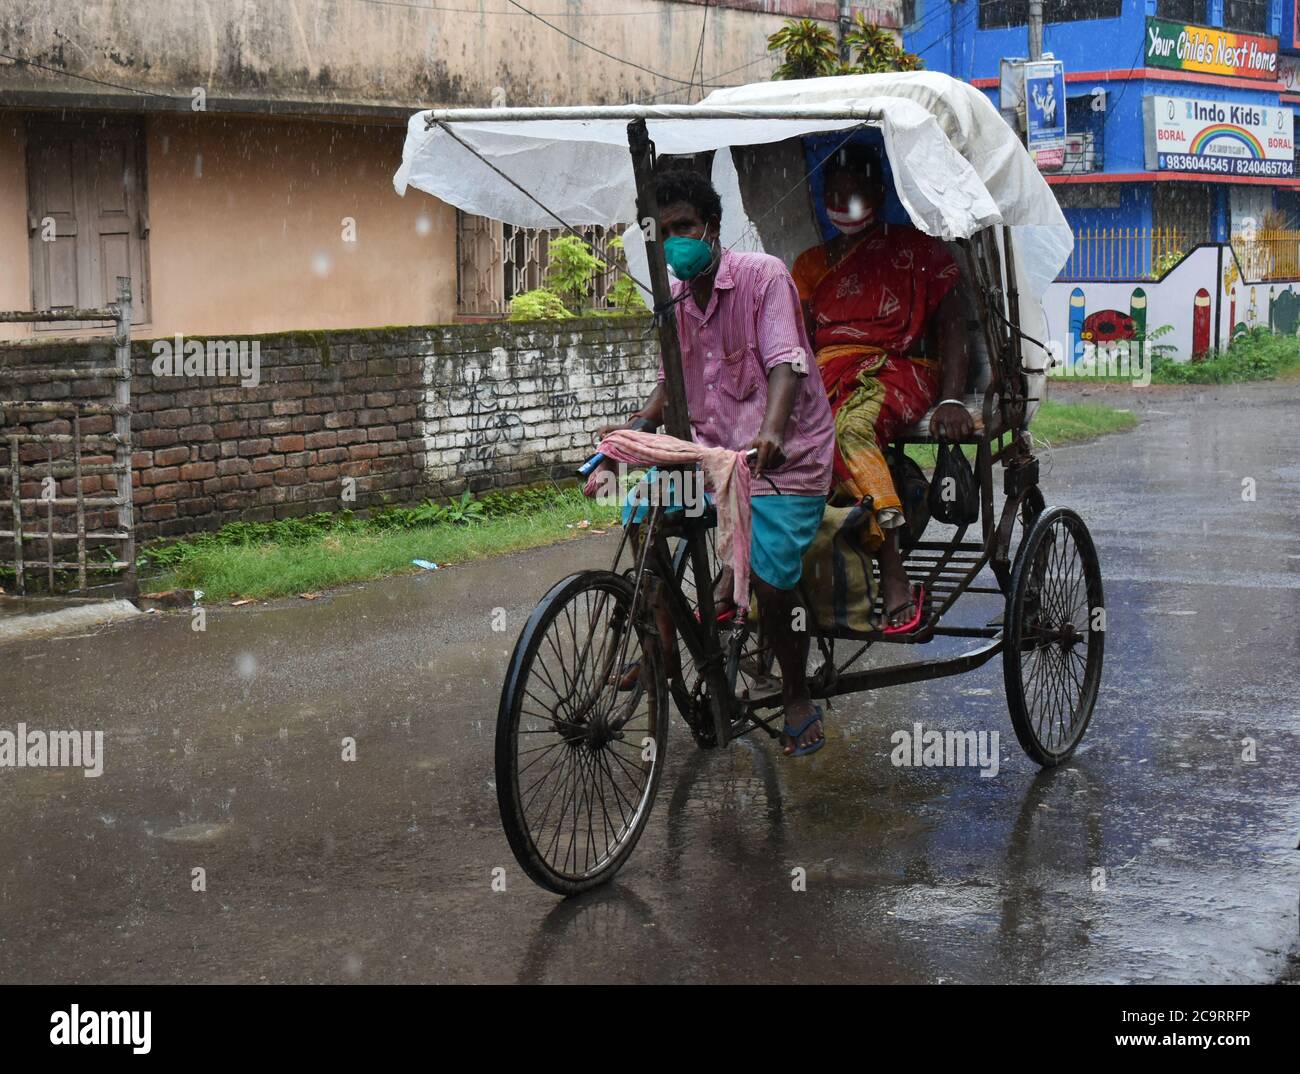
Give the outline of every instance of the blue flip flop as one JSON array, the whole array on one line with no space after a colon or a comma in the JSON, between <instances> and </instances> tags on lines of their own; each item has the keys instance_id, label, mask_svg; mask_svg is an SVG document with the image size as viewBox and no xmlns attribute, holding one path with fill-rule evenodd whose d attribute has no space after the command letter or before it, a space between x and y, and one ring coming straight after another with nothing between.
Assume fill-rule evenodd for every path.
<instances>
[{"instance_id":1,"label":"blue flip flop","mask_svg":"<svg viewBox=\"0 0 1300 1074\"><path fill-rule=\"evenodd\" d=\"M797 729L791 729L788 723L783 724L782 732L789 737L792 742L797 743L800 737L813 723L824 720L824 715L820 706L814 706L813 714ZM824 727L823 728L823 736L813 743L806 746L797 748L791 753L787 755L791 758L805 756L815 752L824 746L826 741Z\"/></svg>"}]
</instances>

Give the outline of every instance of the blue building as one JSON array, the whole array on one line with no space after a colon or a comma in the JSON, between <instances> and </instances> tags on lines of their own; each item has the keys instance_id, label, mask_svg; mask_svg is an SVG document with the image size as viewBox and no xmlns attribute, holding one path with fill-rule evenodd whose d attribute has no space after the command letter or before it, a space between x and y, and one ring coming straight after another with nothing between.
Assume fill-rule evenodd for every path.
<instances>
[{"instance_id":1,"label":"blue building","mask_svg":"<svg viewBox=\"0 0 1300 1074\"><path fill-rule=\"evenodd\" d=\"M1300 180L1295 162L1293 116L1300 103L1300 49L1299 0L1044 0L1043 53L1064 62L1068 137L1063 167L1046 174L1076 232L1105 228L1177 230L1185 249L1199 242L1223 242L1254 227L1300 227ZM983 89L998 107L1001 60L1028 56L1027 0L913 0L905 5L904 45L922 57L926 68L950 73Z\"/></svg>"}]
</instances>

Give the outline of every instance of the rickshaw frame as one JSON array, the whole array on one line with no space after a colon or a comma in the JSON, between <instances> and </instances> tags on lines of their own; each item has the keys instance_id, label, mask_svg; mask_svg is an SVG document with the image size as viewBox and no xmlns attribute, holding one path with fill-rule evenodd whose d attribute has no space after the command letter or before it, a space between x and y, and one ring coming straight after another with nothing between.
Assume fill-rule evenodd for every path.
<instances>
[{"instance_id":1,"label":"rickshaw frame","mask_svg":"<svg viewBox=\"0 0 1300 1074\"><path fill-rule=\"evenodd\" d=\"M939 553L927 579L927 595L942 587L943 604L930 610L922 626L908 635L865 638L866 646L878 641L916 645L939 636L981 638L988 643L956 657L843 673L829 661L811 684L814 697L823 698L953 675L977 668L1002 651L1002 630L996 627L943 627L940 619L961 593L970 590L978 573L990 562L1004 594L1010 575L1010 539L1016 513L1037 481L1038 464L1031 450L1025 421L1029 399L1022 363L1019 298L1009 229L1002 226L1005 267L992 226L959 243L966 249L990 361L990 380L983 394L978 434L973 440L981 499L982 543L963 542L964 528L949 542L921 542L915 547ZM430 110L425 129L438 126L460 143L450 124L457 122L608 119L628 118L628 144L635 176L637 217L645 231L652 300L657 311L669 308L673 297L658 228L653 189L655 150L647 129L646 115L668 119L795 119L860 120L863 126L883 118L883 108L824 105L773 108L749 105L714 108L693 105L456 109ZM725 744L754 712L780 703L779 695L751 699L739 719L716 702L729 694L721 672L723 653L709 586L700 586L697 598L706 636L702 671L708 676L718 745ZM663 422L669 434L689 441L691 430L675 319L655 316L667 398ZM709 576L705 536L688 526L681 536L687 542L689 562L696 579ZM1000 462L1006 467L1006 501L997 527L993 527L993 464ZM944 585L954 554L979 552L950 585ZM931 437L912 434L900 438L899 443L934 443ZM498 171L517 190L528 192Z\"/></svg>"},{"instance_id":2,"label":"rickshaw frame","mask_svg":"<svg viewBox=\"0 0 1300 1074\"><path fill-rule=\"evenodd\" d=\"M1104 627L1094 618L1104 603L1095 547L1081 518L1067 508L1047 508L1038 487L1039 469L1028 430L1031 396L1021 340L1042 344L1023 333L1012 229L1001 222L958 241L988 356L989 380L975 406L963 399L977 421L971 438L979 487L981 540L967 542L963 525L946 541L912 541L906 561L927 568L922 624L910 633L886 635L880 629L851 637L860 650L837 668L833 645L846 634L810 624L826 659L808 682L813 698L825 698L954 675L980 667L1001 652L1016 737L1039 765L1057 765L1072 754L1089 723L1100 679ZM691 519L653 505L632 570L617 570L630 534L626 527L611 569L582 571L552 585L521 631L503 684L496 739L497 792L505 831L518 861L536 883L569 896L608 880L628 858L646 822L663 768L662 754L647 737L640 746L644 778L632 814L620 802L617 832L603 812L605 854L593 845L592 801L583 791L588 823L580 868L577 784L565 799L546 847L537 842L551 811L550 799L535 831L527 811L537 788L560 764L564 782L614 770L600 755L620 740L642 698L647 701L655 740L666 745L668 676L645 582L664 583L669 614L695 662L694 699L708 701L706 714L674 697L699 746L720 746L751 730L778 733L760 711L782 707L781 691L737 695L737 670L749 627L742 613L724 628L716 621L706 519ZM450 123L547 119L627 119L638 215L644 234L666 397L664 424L672 437L692 439L680 349L653 188L655 153L645 119L810 119L882 121L884 107L829 106L690 106L433 110L427 116L426 130L436 124L569 231L569 225L455 134ZM530 734L554 734L554 744L525 751L538 757L521 769L518 736L534 665L543 660L542 642L584 594L592 633L580 645L574 618L567 620L583 673ZM983 644L960 655L856 671L847 670L874 643L923 644L939 637L975 639ZM979 626L945 626L942 618L966 591L1003 596L1006 617ZM1030 697L1032 679L1054 658L1078 689L1067 731L1061 711L1071 687ZM554 749L559 751L546 774L525 791L519 777ZM908 443L934 443L924 418L891 446L897 453ZM993 464L1004 466L1004 504L994 520ZM694 607L681 587L688 564L696 584ZM1049 720L1047 740L1029 712L1041 705ZM1089 619L1081 628L1075 621L1080 583ZM993 571L997 588L975 585L985 566ZM607 613L610 618L595 653L595 623ZM1011 544L1018 516L1025 528L1013 557ZM643 657L628 664L624 657L635 638ZM568 840L563 835L569 806L575 815ZM625 702L599 701L611 690ZM1087 656L1074 651L1086 639ZM1061 742L1052 737L1059 718Z\"/></svg>"}]
</instances>

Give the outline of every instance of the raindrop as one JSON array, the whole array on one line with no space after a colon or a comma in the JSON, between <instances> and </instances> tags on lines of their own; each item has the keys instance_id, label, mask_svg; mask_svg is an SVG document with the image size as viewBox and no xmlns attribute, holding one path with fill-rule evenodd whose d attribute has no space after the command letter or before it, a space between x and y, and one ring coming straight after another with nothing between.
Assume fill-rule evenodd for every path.
<instances>
[{"instance_id":1,"label":"raindrop","mask_svg":"<svg viewBox=\"0 0 1300 1074\"><path fill-rule=\"evenodd\" d=\"M195 155L195 178L201 178L202 176L203 157L201 153Z\"/></svg>"},{"instance_id":2,"label":"raindrop","mask_svg":"<svg viewBox=\"0 0 1300 1074\"><path fill-rule=\"evenodd\" d=\"M256 675L257 667L257 661L255 655L250 652L240 653L237 658L236 663L236 669L239 676L246 680L250 680Z\"/></svg>"},{"instance_id":3,"label":"raindrop","mask_svg":"<svg viewBox=\"0 0 1300 1074\"><path fill-rule=\"evenodd\" d=\"M429 213L422 211L415 221L415 230L417 234L422 237L429 235L432 230L432 219Z\"/></svg>"},{"instance_id":4,"label":"raindrop","mask_svg":"<svg viewBox=\"0 0 1300 1074\"><path fill-rule=\"evenodd\" d=\"M311 266L313 273L322 278L327 277L332 270L332 259L328 253L322 250L312 255Z\"/></svg>"}]
</instances>

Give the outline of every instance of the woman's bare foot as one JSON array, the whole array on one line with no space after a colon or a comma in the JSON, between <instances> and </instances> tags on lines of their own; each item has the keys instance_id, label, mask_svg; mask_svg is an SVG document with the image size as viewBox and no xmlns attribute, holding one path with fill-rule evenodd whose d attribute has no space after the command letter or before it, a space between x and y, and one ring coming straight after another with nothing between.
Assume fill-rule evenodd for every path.
<instances>
[{"instance_id":1,"label":"woman's bare foot","mask_svg":"<svg viewBox=\"0 0 1300 1074\"><path fill-rule=\"evenodd\" d=\"M898 529L888 529L886 538L879 551L879 563L882 588L882 603L885 627L898 626L908 623L916 615L915 595L906 573L898 547Z\"/></svg>"}]
</instances>

